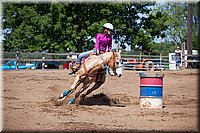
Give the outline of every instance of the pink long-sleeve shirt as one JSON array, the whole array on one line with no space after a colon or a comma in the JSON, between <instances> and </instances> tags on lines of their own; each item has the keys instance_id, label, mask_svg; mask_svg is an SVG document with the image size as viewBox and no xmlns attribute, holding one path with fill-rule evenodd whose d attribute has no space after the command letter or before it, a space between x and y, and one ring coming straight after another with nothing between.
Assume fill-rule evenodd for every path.
<instances>
[{"instance_id":1,"label":"pink long-sleeve shirt","mask_svg":"<svg viewBox=\"0 0 200 133\"><path fill-rule=\"evenodd\" d=\"M96 37L96 41L95 46L94 46L96 50L99 50L103 52L106 52L107 47L108 47L108 51L110 51L112 48L112 37L110 36L106 36L106 35L102 33L98 33Z\"/></svg>"}]
</instances>

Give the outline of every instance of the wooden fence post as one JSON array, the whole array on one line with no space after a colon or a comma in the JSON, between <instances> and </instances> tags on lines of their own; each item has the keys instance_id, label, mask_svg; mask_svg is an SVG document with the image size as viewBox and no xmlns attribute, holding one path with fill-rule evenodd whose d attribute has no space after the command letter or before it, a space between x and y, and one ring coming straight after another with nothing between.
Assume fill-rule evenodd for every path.
<instances>
[{"instance_id":1,"label":"wooden fence post","mask_svg":"<svg viewBox=\"0 0 200 133\"><path fill-rule=\"evenodd\" d=\"M162 68L162 51L160 54L160 62L161 70L160 71L164 70Z\"/></svg>"},{"instance_id":2,"label":"wooden fence post","mask_svg":"<svg viewBox=\"0 0 200 133\"><path fill-rule=\"evenodd\" d=\"M18 69L19 57L19 51L17 51L16 54L16 71Z\"/></svg>"},{"instance_id":3,"label":"wooden fence post","mask_svg":"<svg viewBox=\"0 0 200 133\"><path fill-rule=\"evenodd\" d=\"M141 60L142 52L140 50L140 57L139 55L140 61L140 65L142 61Z\"/></svg>"},{"instance_id":4,"label":"wooden fence post","mask_svg":"<svg viewBox=\"0 0 200 133\"><path fill-rule=\"evenodd\" d=\"M45 52L42 52L42 69L46 68L45 67Z\"/></svg>"},{"instance_id":5,"label":"wooden fence post","mask_svg":"<svg viewBox=\"0 0 200 133\"><path fill-rule=\"evenodd\" d=\"M183 42L182 44L181 51L182 49L181 58L181 67L185 69L186 67L185 53L185 42Z\"/></svg>"}]
</instances>

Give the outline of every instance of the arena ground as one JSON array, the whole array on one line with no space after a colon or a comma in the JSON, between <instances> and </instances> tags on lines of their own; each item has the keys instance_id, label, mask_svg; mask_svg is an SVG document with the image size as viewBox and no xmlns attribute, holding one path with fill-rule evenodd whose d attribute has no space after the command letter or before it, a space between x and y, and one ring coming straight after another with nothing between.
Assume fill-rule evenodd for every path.
<instances>
[{"instance_id":1,"label":"arena ground","mask_svg":"<svg viewBox=\"0 0 200 133\"><path fill-rule=\"evenodd\" d=\"M105 83L97 90L92 93L84 100L78 99L75 104L67 107L67 102L61 106L56 106L55 101L61 93L69 88L71 83L73 82L74 76L68 76L69 70L28 70L6 71L2 71L2 78L3 86L2 90L3 98L3 130L6 131L194 131L198 132L198 88L199 78L198 80L199 71L194 69L186 69L178 71L163 71L164 75L163 96L163 108L159 109L148 109L140 107L140 80L138 71L132 71L124 70L122 78L108 76Z\"/></svg>"}]
</instances>

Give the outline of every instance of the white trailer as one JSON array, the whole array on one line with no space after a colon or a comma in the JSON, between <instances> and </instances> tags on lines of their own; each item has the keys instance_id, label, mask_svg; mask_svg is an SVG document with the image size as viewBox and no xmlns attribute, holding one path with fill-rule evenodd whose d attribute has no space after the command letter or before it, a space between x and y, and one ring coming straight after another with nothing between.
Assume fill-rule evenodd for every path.
<instances>
[{"instance_id":1,"label":"white trailer","mask_svg":"<svg viewBox=\"0 0 200 133\"><path fill-rule=\"evenodd\" d=\"M169 53L169 70L177 70L176 65L175 57L175 53ZM188 67L187 56L188 58L187 51L186 49L183 54L182 52L181 55L181 62L180 67L184 67L187 68ZM192 50L192 55L198 55L198 51L196 50Z\"/></svg>"}]
</instances>

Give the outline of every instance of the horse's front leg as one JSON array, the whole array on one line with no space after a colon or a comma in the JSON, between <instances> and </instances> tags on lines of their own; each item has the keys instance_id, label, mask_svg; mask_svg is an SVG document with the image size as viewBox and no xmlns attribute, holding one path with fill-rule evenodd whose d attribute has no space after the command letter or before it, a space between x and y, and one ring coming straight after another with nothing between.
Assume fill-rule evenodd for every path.
<instances>
[{"instance_id":1,"label":"horse's front leg","mask_svg":"<svg viewBox=\"0 0 200 133\"><path fill-rule=\"evenodd\" d=\"M72 85L71 84L71 89L67 90L60 94L58 102L60 105L67 97L68 96L73 93L80 84L81 83L80 80L80 75L77 75L75 78L75 79Z\"/></svg>"},{"instance_id":2,"label":"horse's front leg","mask_svg":"<svg viewBox=\"0 0 200 133\"><path fill-rule=\"evenodd\" d=\"M76 93L75 94L72 99L68 102L68 105L70 105L75 102L75 101L83 91L87 89L91 84L91 82L87 82L89 83L84 83L80 90Z\"/></svg>"},{"instance_id":3,"label":"horse's front leg","mask_svg":"<svg viewBox=\"0 0 200 133\"><path fill-rule=\"evenodd\" d=\"M103 83L101 82L95 82L95 85L85 93L86 94L81 95L82 100L83 99L92 92L100 87Z\"/></svg>"},{"instance_id":4,"label":"horse's front leg","mask_svg":"<svg viewBox=\"0 0 200 133\"><path fill-rule=\"evenodd\" d=\"M97 75L96 80L94 86L91 86L93 87L86 92L86 93L81 96L82 99L83 97L83 99L92 92L97 89L105 82L106 78L106 73L102 73L102 74Z\"/></svg>"},{"instance_id":5,"label":"horse's front leg","mask_svg":"<svg viewBox=\"0 0 200 133\"><path fill-rule=\"evenodd\" d=\"M93 91L97 89L105 82L106 78L106 74L104 72L103 74L99 74L96 79L94 86L85 93L87 94L84 94L80 97L84 99L86 95L87 96L88 95ZM100 80L99 81L99 79L100 79Z\"/></svg>"}]
</instances>

